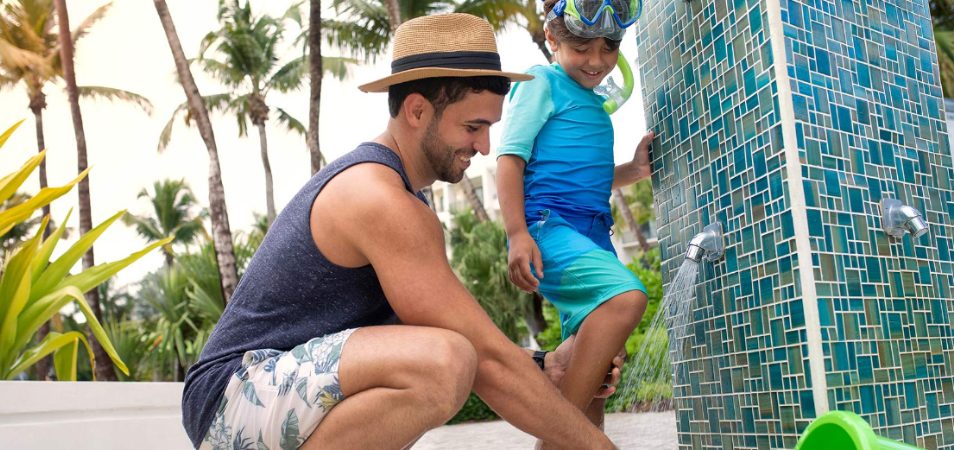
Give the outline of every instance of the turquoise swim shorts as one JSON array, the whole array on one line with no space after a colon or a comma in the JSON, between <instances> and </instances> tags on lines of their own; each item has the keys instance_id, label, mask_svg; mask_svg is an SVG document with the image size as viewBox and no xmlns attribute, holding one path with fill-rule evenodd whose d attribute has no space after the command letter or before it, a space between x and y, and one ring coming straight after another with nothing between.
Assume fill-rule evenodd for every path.
<instances>
[{"instance_id":1,"label":"turquoise swim shorts","mask_svg":"<svg viewBox=\"0 0 954 450\"><path fill-rule=\"evenodd\" d=\"M561 217L545 209L539 213L539 219L528 227L542 254L544 278L540 279L539 292L560 311L563 340L576 333L586 317L602 303L622 293L634 290L646 292L645 286L634 274L619 261L615 253L597 244L588 236L593 234L590 229L585 236L575 227ZM608 226L602 225L603 233L608 237Z\"/></svg>"}]
</instances>

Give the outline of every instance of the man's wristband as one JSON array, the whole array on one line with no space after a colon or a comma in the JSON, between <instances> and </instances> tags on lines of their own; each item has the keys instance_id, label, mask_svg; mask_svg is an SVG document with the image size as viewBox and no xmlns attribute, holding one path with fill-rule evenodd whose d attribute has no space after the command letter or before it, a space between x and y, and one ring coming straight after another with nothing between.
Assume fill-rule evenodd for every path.
<instances>
[{"instance_id":1,"label":"man's wristband","mask_svg":"<svg viewBox=\"0 0 954 450\"><path fill-rule=\"evenodd\" d=\"M541 370L544 370L545 366L545 356L548 352L546 351L538 350L534 352L532 357Z\"/></svg>"}]
</instances>

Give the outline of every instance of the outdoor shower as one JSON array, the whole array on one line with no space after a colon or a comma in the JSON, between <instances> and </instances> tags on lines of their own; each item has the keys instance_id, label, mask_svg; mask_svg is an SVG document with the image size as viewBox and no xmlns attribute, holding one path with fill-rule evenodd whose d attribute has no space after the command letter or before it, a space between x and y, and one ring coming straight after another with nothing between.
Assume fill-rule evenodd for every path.
<instances>
[{"instance_id":1,"label":"outdoor shower","mask_svg":"<svg viewBox=\"0 0 954 450\"><path fill-rule=\"evenodd\" d=\"M883 216L882 217L882 222L884 230L888 235L898 239L902 238L906 232L911 234L913 238L917 238L928 232L928 225L918 210L895 199L884 199L882 203Z\"/></svg>"}]
</instances>

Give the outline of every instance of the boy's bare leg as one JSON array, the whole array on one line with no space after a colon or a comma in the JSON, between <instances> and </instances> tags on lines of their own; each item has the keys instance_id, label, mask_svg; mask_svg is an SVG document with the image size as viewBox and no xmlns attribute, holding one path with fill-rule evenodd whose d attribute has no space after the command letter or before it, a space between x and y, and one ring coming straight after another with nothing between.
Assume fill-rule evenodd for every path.
<instances>
[{"instance_id":1,"label":"boy's bare leg","mask_svg":"<svg viewBox=\"0 0 954 450\"><path fill-rule=\"evenodd\" d=\"M566 374L561 382L560 389L566 399L583 411L588 407L602 382L612 359L623 345L640 320L646 307L646 295L640 291L629 291L614 297L601 305L588 316L578 331L575 346Z\"/></svg>"},{"instance_id":2,"label":"boy's bare leg","mask_svg":"<svg viewBox=\"0 0 954 450\"><path fill-rule=\"evenodd\" d=\"M476 352L468 340L458 333L438 328L403 326L381 326L358 329L349 339L343 348L339 368L339 379L345 399L331 410L303 445L301 449L338 448L402 449L412 443L428 430L441 425L452 417L464 403L471 390L477 366Z\"/></svg>"},{"instance_id":3,"label":"boy's bare leg","mask_svg":"<svg viewBox=\"0 0 954 450\"><path fill-rule=\"evenodd\" d=\"M612 360L641 319L646 307L647 297L640 291L629 291L614 297L601 305L587 317L576 335L575 349L571 357L566 374L560 383L560 389L565 398L584 412L594 421L596 414L590 415L590 404L595 402L594 395L602 384ZM543 449L558 448L549 443L544 443ZM598 417L602 419L602 407Z\"/></svg>"},{"instance_id":4,"label":"boy's bare leg","mask_svg":"<svg viewBox=\"0 0 954 450\"><path fill-rule=\"evenodd\" d=\"M599 398L594 398L590 404L584 412L587 417L592 423L602 430L604 430L604 419L605 399Z\"/></svg>"}]
</instances>

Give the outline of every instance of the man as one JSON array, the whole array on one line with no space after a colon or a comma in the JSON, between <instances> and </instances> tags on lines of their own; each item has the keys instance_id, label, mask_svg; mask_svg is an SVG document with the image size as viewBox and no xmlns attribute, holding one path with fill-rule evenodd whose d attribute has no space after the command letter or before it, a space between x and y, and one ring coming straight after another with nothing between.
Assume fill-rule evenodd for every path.
<instances>
[{"instance_id":1,"label":"man","mask_svg":"<svg viewBox=\"0 0 954 450\"><path fill-rule=\"evenodd\" d=\"M576 408L563 399L542 370L558 380L572 350L572 341L535 363L528 351L516 347L499 331L453 273L446 258L441 225L418 192L436 180L459 182L474 155L489 153L489 126L501 119L503 99L511 80L530 79L525 75L501 72L493 31L486 21L462 13L412 19L395 31L392 75L360 87L367 92L389 92L390 121L384 133L324 168L304 186L276 220L251 263L197 363L189 370L183 397L183 422L194 444L207 449L261 444L269 448L397 449L409 446L428 430L444 423L456 413L472 389L510 423L544 440L568 448L614 448L609 439ZM608 382L618 382L619 358Z\"/></svg>"}]
</instances>

